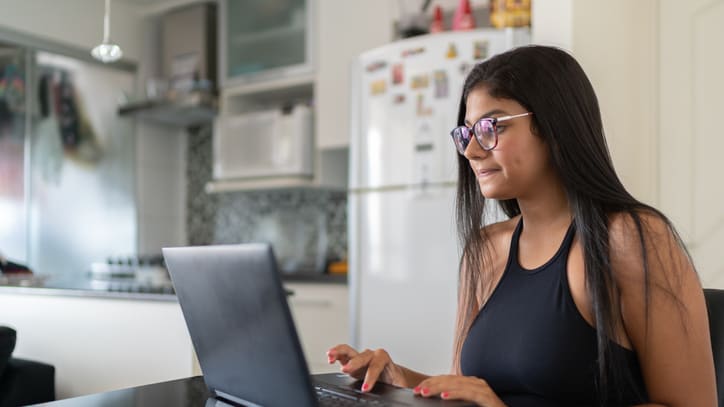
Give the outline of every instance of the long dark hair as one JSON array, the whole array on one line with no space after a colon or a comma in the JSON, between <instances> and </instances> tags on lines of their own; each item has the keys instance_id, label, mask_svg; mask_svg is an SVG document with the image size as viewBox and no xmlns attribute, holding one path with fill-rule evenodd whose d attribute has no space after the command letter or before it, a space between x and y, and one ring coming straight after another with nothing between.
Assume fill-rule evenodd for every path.
<instances>
[{"instance_id":1,"label":"long dark hair","mask_svg":"<svg viewBox=\"0 0 724 407\"><path fill-rule=\"evenodd\" d=\"M596 324L598 352L598 387L602 404L606 402L608 390L620 388L623 380L631 380L626 370L621 368L620 353L613 353L610 340L617 338L621 322L618 294L612 271L609 250L609 216L618 213L626 213L637 227L642 253L646 292L645 296L648 311L648 269L645 236L646 222L642 222L641 215L645 213L660 217L667 225L682 248L681 240L668 219L657 210L635 199L625 188L615 172L605 139L599 106L593 87L582 69L572 56L560 49L542 46L524 46L498 55L475 66L465 81L458 117L458 125L463 125L466 113L466 98L472 90L483 86L492 97L515 100L533 114L531 124L533 133L544 140L549 149L551 161L563 184L572 213L578 238L582 244L585 268L585 280ZM483 294L492 291L490 267L491 246L482 224L486 206L475 176L466 157L458 156L459 172L457 196L457 220L458 232L463 251L460 276L458 312L453 367L460 374L460 353L471 324L483 301ZM521 213L516 199L497 202L509 218Z\"/></svg>"}]
</instances>

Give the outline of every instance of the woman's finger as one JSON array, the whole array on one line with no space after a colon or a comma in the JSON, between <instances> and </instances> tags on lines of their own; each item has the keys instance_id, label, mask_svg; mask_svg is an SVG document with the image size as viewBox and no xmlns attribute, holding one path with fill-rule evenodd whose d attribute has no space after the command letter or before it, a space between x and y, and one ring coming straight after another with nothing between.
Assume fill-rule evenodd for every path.
<instances>
[{"instance_id":1,"label":"woman's finger","mask_svg":"<svg viewBox=\"0 0 724 407\"><path fill-rule=\"evenodd\" d=\"M346 344L340 344L331 348L327 351L328 361L331 364L338 360L342 365L348 364L349 360L357 356L358 352L348 345Z\"/></svg>"},{"instance_id":2,"label":"woman's finger","mask_svg":"<svg viewBox=\"0 0 724 407\"><path fill-rule=\"evenodd\" d=\"M386 352L379 350L372 352L372 356L368 364L362 387L362 391L370 391L376 383L382 372L391 361Z\"/></svg>"},{"instance_id":3,"label":"woman's finger","mask_svg":"<svg viewBox=\"0 0 724 407\"><path fill-rule=\"evenodd\" d=\"M346 373L354 372L362 369L366 370L367 366L372 358L372 352L368 350L358 353L355 357L350 358L348 362L342 365L342 371Z\"/></svg>"}]
</instances>

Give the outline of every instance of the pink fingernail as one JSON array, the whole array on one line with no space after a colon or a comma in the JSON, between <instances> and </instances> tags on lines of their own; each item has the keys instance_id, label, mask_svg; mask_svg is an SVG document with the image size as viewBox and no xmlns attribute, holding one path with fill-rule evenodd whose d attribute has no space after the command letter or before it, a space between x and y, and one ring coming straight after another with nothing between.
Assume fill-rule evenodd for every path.
<instances>
[{"instance_id":1,"label":"pink fingernail","mask_svg":"<svg viewBox=\"0 0 724 407\"><path fill-rule=\"evenodd\" d=\"M414 387L413 391L414 393L418 393L420 392L420 388L421 387L418 386Z\"/></svg>"},{"instance_id":2,"label":"pink fingernail","mask_svg":"<svg viewBox=\"0 0 724 407\"><path fill-rule=\"evenodd\" d=\"M431 391L427 388L423 388L421 391L421 393L424 395L426 395Z\"/></svg>"},{"instance_id":3,"label":"pink fingernail","mask_svg":"<svg viewBox=\"0 0 724 407\"><path fill-rule=\"evenodd\" d=\"M369 389L369 385L366 383L364 383L361 388L362 391L367 391Z\"/></svg>"},{"instance_id":4,"label":"pink fingernail","mask_svg":"<svg viewBox=\"0 0 724 407\"><path fill-rule=\"evenodd\" d=\"M441 394L441 398L443 398L444 399L449 397L449 393L447 392L442 392Z\"/></svg>"}]
</instances>

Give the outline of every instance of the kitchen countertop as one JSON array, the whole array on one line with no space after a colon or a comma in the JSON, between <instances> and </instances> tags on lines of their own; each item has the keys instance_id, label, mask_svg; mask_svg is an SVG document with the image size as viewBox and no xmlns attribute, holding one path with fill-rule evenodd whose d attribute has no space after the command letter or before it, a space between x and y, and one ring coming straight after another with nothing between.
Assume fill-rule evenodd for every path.
<instances>
[{"instance_id":1,"label":"kitchen countertop","mask_svg":"<svg viewBox=\"0 0 724 407\"><path fill-rule=\"evenodd\" d=\"M128 278L104 279L94 279L87 275L65 276L18 276L8 277L0 274L0 293L7 293L62 296L92 297L160 301L177 301L172 285L167 281L146 282ZM325 284L347 284L347 275L326 274L318 273L285 273L281 275L283 282L296 283Z\"/></svg>"}]
</instances>

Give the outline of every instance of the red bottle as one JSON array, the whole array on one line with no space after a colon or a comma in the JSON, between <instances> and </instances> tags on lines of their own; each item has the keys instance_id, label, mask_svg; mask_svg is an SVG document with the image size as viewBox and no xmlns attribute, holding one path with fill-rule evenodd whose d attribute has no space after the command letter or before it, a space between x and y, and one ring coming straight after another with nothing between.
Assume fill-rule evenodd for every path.
<instances>
[{"instance_id":1,"label":"red bottle","mask_svg":"<svg viewBox=\"0 0 724 407\"><path fill-rule=\"evenodd\" d=\"M434 10L433 17L429 30L430 33L438 33L444 31L444 27L442 10L440 6L436 5Z\"/></svg>"},{"instance_id":2,"label":"red bottle","mask_svg":"<svg viewBox=\"0 0 724 407\"><path fill-rule=\"evenodd\" d=\"M470 30L475 28L475 23L474 19L472 15L471 8L469 0L460 0L453 22L452 30Z\"/></svg>"}]
</instances>

